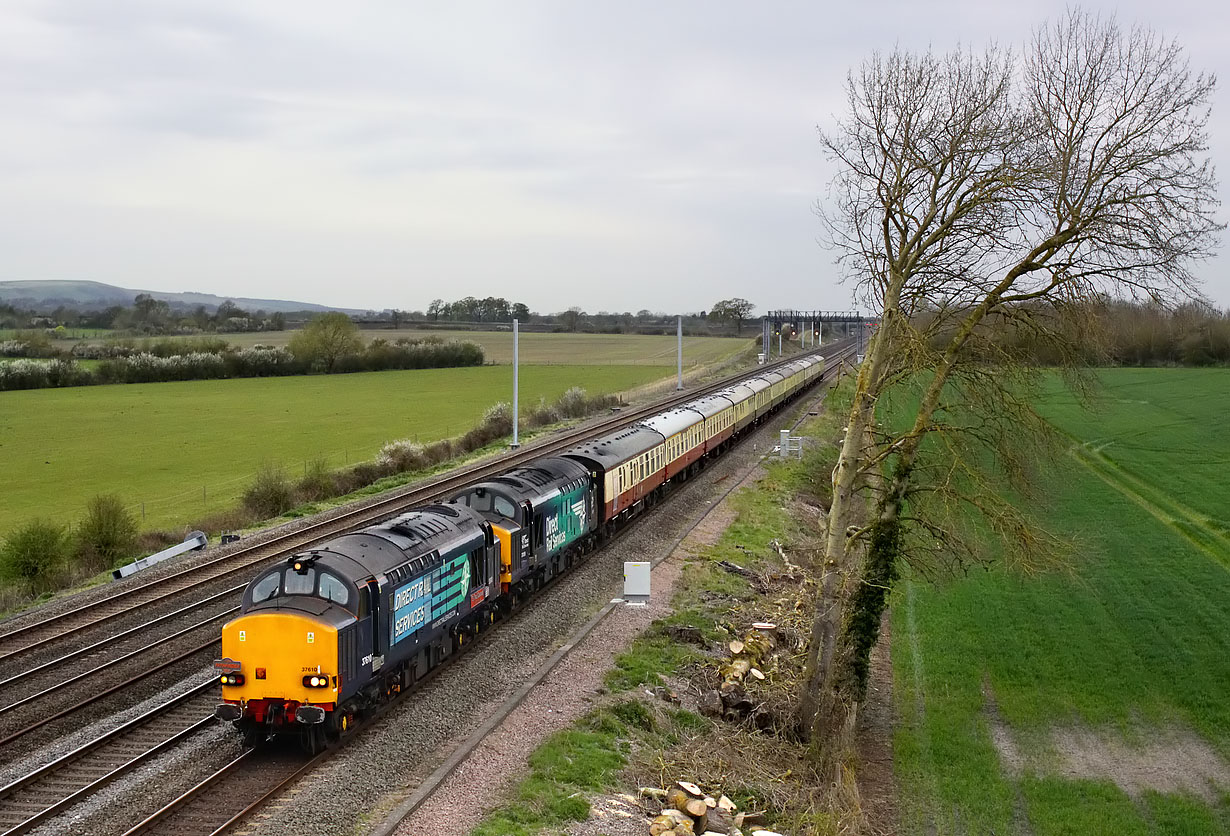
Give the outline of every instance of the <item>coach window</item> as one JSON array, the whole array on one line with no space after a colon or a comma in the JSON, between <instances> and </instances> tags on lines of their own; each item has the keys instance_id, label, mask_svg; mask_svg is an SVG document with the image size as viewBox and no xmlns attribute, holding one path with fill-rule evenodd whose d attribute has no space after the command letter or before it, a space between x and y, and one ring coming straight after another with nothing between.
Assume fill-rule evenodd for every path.
<instances>
[{"instance_id":1,"label":"coach window","mask_svg":"<svg viewBox=\"0 0 1230 836\"><path fill-rule=\"evenodd\" d=\"M302 573L287 570L284 590L285 595L313 595L315 587L315 569L309 568Z\"/></svg>"},{"instance_id":2,"label":"coach window","mask_svg":"<svg viewBox=\"0 0 1230 836\"><path fill-rule=\"evenodd\" d=\"M320 597L338 604L344 607L348 605L349 592L345 584L339 579L330 573L322 572L320 576L318 593Z\"/></svg>"},{"instance_id":3,"label":"coach window","mask_svg":"<svg viewBox=\"0 0 1230 836\"><path fill-rule=\"evenodd\" d=\"M252 595L252 602L255 604L269 599L277 595L279 586L281 572L274 572L264 577L254 585Z\"/></svg>"}]
</instances>

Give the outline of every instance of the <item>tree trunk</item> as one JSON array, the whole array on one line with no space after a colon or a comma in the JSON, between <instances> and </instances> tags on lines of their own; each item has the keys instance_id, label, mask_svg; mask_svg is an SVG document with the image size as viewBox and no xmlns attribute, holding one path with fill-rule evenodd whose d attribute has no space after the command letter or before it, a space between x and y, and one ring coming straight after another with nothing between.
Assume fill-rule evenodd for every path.
<instances>
[{"instance_id":1,"label":"tree trunk","mask_svg":"<svg viewBox=\"0 0 1230 836\"><path fill-rule=\"evenodd\" d=\"M857 487L867 441L866 436L875 419L876 392L874 383L882 378L892 341L889 337L894 312L891 308L886 310L881 327L871 339L864 362L860 367L856 389L838 461L833 473L833 493L827 522L821 595L813 620L798 715L798 730L803 739L810 739L831 672L843 612L840 576L848 570L848 544L847 531L857 509Z\"/></svg>"}]
</instances>

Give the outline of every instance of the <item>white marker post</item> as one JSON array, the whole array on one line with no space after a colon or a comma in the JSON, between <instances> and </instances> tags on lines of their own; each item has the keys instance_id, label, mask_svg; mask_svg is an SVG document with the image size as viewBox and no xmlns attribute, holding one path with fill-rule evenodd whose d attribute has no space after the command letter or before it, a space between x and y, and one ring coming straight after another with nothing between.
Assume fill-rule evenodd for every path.
<instances>
[{"instance_id":1,"label":"white marker post","mask_svg":"<svg viewBox=\"0 0 1230 836\"><path fill-rule=\"evenodd\" d=\"M519 319L513 318L513 332L514 344L513 348L514 358L513 403L513 435L511 448L516 450L519 446L518 432L519 382Z\"/></svg>"},{"instance_id":2,"label":"white marker post","mask_svg":"<svg viewBox=\"0 0 1230 836\"><path fill-rule=\"evenodd\" d=\"M683 390L682 369L682 317L679 315L677 323L677 336L678 340L677 361L678 372L677 373L677 391Z\"/></svg>"}]
</instances>

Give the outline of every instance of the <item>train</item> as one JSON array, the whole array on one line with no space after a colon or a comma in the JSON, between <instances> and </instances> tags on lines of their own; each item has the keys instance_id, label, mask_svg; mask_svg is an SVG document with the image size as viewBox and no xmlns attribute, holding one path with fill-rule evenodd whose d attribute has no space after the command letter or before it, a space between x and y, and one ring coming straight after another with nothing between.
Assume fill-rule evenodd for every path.
<instances>
[{"instance_id":1,"label":"train","mask_svg":"<svg viewBox=\"0 0 1230 836\"><path fill-rule=\"evenodd\" d=\"M214 716L233 723L248 745L257 745L275 735L294 735L313 754L351 731L359 721L406 689L537 590L581 560L606 537L658 502L673 483L684 481L823 372L824 358L815 355L795 360L603 436L458 490L446 500L408 510L380 523L321 542L259 573L245 588L239 615L222 627L222 658L215 662L222 694Z\"/></svg>"}]
</instances>

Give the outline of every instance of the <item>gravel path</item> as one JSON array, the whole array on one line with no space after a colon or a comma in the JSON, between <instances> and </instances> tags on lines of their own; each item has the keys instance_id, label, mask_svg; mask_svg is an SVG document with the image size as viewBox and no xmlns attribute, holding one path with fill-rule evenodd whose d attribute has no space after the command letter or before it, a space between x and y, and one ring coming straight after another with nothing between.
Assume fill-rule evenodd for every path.
<instances>
[{"instance_id":1,"label":"gravel path","mask_svg":"<svg viewBox=\"0 0 1230 836\"><path fill-rule=\"evenodd\" d=\"M358 833L378 823L570 636L621 589L623 561L663 558L686 531L776 439L776 420L762 430L680 489L667 501L629 528L615 541L536 598L534 602L468 653L463 664L453 665L415 692L380 722L364 730L325 765L237 832L270 836L327 836ZM603 642L586 642L596 650L587 670L599 679L619 648L661 612L652 606L640 612L626 611L595 629L617 630ZM567 711L568 720L584 709L588 685L553 672L553 687L527 698L527 705L545 706L549 712ZM539 738L512 728L504 748L528 754ZM664 607L670 592L664 585L674 568L668 568L655 583L655 607ZM566 659L562 666L575 674L581 672Z\"/></svg>"}]
</instances>

